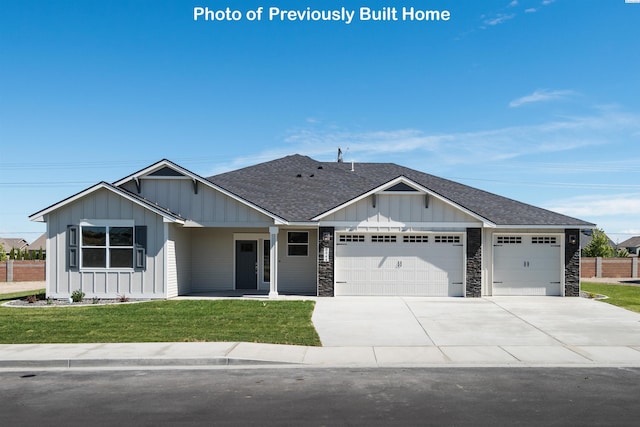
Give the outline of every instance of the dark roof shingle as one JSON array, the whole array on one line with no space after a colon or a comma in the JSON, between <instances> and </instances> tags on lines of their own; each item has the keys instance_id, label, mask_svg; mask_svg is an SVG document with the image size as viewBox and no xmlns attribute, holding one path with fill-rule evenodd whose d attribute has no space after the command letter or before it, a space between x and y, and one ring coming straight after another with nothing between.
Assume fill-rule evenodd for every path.
<instances>
[{"instance_id":1,"label":"dark roof shingle","mask_svg":"<svg viewBox=\"0 0 640 427\"><path fill-rule=\"evenodd\" d=\"M352 169L352 163L320 162L299 154L286 157L206 178L211 182L264 209L289 221L307 221L399 177L404 176L435 193L497 225L561 225L582 227L595 225L590 223L445 179L391 163L355 163Z\"/></svg>"}]
</instances>

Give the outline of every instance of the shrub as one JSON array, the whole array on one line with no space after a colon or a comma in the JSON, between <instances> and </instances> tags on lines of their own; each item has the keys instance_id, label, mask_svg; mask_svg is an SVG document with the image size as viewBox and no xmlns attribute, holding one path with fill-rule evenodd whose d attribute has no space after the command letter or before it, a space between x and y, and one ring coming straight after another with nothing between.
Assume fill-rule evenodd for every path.
<instances>
[{"instance_id":1,"label":"shrub","mask_svg":"<svg viewBox=\"0 0 640 427\"><path fill-rule=\"evenodd\" d=\"M72 301L75 302L80 302L84 299L85 293L81 290L76 290L72 292L71 297Z\"/></svg>"},{"instance_id":2,"label":"shrub","mask_svg":"<svg viewBox=\"0 0 640 427\"><path fill-rule=\"evenodd\" d=\"M36 294L34 294L26 297L27 302L31 304L37 302L38 298Z\"/></svg>"}]
</instances>

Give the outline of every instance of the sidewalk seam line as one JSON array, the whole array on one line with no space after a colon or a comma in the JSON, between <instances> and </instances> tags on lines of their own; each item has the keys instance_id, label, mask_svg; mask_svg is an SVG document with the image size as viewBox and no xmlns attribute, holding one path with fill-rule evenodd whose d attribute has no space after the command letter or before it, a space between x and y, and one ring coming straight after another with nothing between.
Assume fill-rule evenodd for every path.
<instances>
[{"instance_id":1,"label":"sidewalk seam line","mask_svg":"<svg viewBox=\"0 0 640 427\"><path fill-rule=\"evenodd\" d=\"M487 298L482 298L490 302L498 307L502 310L511 315L515 318L520 320L524 323L528 325L559 343L563 346L567 347L567 344L554 336L526 320L520 316L511 311L499 304L495 301Z\"/></svg>"},{"instance_id":2,"label":"sidewalk seam line","mask_svg":"<svg viewBox=\"0 0 640 427\"><path fill-rule=\"evenodd\" d=\"M429 334L417 317L410 306L408 304L405 298L404 297L400 297L401 300L414 318L414 319L418 324L425 334L426 336L433 346L437 346L436 345L434 341Z\"/></svg>"}]
</instances>

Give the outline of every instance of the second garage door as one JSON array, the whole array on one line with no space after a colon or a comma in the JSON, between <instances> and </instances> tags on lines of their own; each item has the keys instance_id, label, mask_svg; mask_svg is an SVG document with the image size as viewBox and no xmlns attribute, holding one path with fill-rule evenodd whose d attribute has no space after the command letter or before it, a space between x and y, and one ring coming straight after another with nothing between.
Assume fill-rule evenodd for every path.
<instances>
[{"instance_id":1,"label":"second garage door","mask_svg":"<svg viewBox=\"0 0 640 427\"><path fill-rule=\"evenodd\" d=\"M335 295L445 296L464 296L464 247L462 234L365 234L338 234L335 255Z\"/></svg>"},{"instance_id":2,"label":"second garage door","mask_svg":"<svg viewBox=\"0 0 640 427\"><path fill-rule=\"evenodd\" d=\"M561 278L560 235L525 235L493 235L494 243L493 247L494 265L493 295L561 295Z\"/></svg>"}]
</instances>

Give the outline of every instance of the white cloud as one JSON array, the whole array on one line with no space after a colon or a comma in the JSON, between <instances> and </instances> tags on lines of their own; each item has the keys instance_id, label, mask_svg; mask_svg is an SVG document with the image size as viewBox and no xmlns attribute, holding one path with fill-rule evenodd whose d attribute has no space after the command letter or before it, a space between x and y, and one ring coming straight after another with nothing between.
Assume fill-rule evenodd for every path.
<instances>
[{"instance_id":1,"label":"white cloud","mask_svg":"<svg viewBox=\"0 0 640 427\"><path fill-rule=\"evenodd\" d=\"M640 193L594 194L572 197L558 201L541 204L547 209L573 217L579 218L597 224L597 227L603 229L614 242L618 243L634 236L640 235L640 231L638 217L640 213Z\"/></svg>"},{"instance_id":2,"label":"white cloud","mask_svg":"<svg viewBox=\"0 0 640 427\"><path fill-rule=\"evenodd\" d=\"M584 196L578 196L560 201L550 202L547 207L548 209L571 216L588 218L589 217L602 217L623 216L632 215L636 217L640 214L640 193L619 193L617 194L599 194Z\"/></svg>"},{"instance_id":3,"label":"white cloud","mask_svg":"<svg viewBox=\"0 0 640 427\"><path fill-rule=\"evenodd\" d=\"M535 8L527 8L526 10L525 8L525 13L534 13L538 10Z\"/></svg>"},{"instance_id":4,"label":"white cloud","mask_svg":"<svg viewBox=\"0 0 640 427\"><path fill-rule=\"evenodd\" d=\"M291 130L285 141L290 145L288 152L304 152L310 155L333 156L335 150L340 146L344 150L349 149L349 154L357 161L380 160L380 156L401 155L411 154L415 156L426 155L437 164L448 165L457 165L513 159L530 154L553 153L606 144L611 141L621 137L627 139L635 132L640 131L640 115L610 111L597 111L597 113L586 116L566 117L536 125L515 126L485 130L451 133L427 133L419 129L410 129L354 131L346 129L324 128L317 126Z\"/></svg>"},{"instance_id":5,"label":"white cloud","mask_svg":"<svg viewBox=\"0 0 640 427\"><path fill-rule=\"evenodd\" d=\"M543 0L542 3L543 6L546 6L551 4L555 2L555 0Z\"/></svg>"},{"instance_id":6,"label":"white cloud","mask_svg":"<svg viewBox=\"0 0 640 427\"><path fill-rule=\"evenodd\" d=\"M518 5L518 0L514 0L507 6L512 7L514 7Z\"/></svg>"},{"instance_id":7,"label":"white cloud","mask_svg":"<svg viewBox=\"0 0 640 427\"><path fill-rule=\"evenodd\" d=\"M516 15L514 14L507 14L499 13L494 17L487 19L483 21L485 25L493 26L501 24L509 20L513 19Z\"/></svg>"},{"instance_id":8,"label":"white cloud","mask_svg":"<svg viewBox=\"0 0 640 427\"><path fill-rule=\"evenodd\" d=\"M511 108L519 107L526 104L538 102L543 102L555 100L564 99L572 96L576 94L574 91L568 90L557 90L539 89L530 94L516 99L510 102L509 105Z\"/></svg>"}]
</instances>

